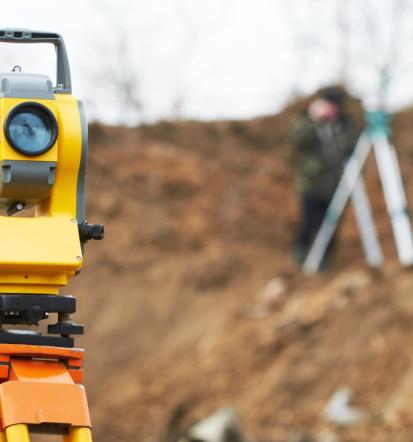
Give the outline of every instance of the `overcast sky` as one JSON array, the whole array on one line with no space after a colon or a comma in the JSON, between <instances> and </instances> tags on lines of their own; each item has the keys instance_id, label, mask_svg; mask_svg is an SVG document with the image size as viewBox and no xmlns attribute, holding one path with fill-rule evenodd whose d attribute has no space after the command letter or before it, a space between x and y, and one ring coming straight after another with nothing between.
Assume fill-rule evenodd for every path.
<instances>
[{"instance_id":1,"label":"overcast sky","mask_svg":"<svg viewBox=\"0 0 413 442\"><path fill-rule=\"evenodd\" d=\"M413 59L410 49L409 29L412 23L409 5L400 18L394 12L394 4L401 8L403 0L219 0L72 0L66 2L53 0L17 0L2 3L0 27L23 27L60 32L65 37L71 64L74 90L87 104L89 116L109 123L149 121L165 118L245 118L277 112L297 93L308 93L320 86L345 78L351 90L371 102L377 89L377 65L398 34L399 59L388 101L391 108L409 105L413 99ZM15 64L21 64L24 71L36 70L50 72L51 58L36 52L31 60L15 61L7 47L7 56L1 58L0 69L9 69ZM376 23L380 33L380 42L371 38ZM360 3L366 7L359 11Z\"/></svg>"}]
</instances>

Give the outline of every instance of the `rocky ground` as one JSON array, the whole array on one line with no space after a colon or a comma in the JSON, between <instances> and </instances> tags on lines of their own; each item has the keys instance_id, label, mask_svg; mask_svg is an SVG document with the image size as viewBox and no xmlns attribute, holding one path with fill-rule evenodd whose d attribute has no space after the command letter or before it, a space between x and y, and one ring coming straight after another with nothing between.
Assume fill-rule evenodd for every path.
<instances>
[{"instance_id":1,"label":"rocky ground","mask_svg":"<svg viewBox=\"0 0 413 442\"><path fill-rule=\"evenodd\" d=\"M319 441L412 441L413 414L413 274L398 264L373 158L368 161L366 177L387 260L380 272L367 269L351 209L346 212L334 265L318 277L305 277L291 260L291 242L297 220L297 202L293 186L288 130L289 121L304 103L289 107L283 114L244 122L189 122L165 123L137 128L110 128L92 125L88 196L90 222L103 222L107 228L105 242L88 244L85 269L66 291L79 297L79 317L86 325L87 335L78 342L87 348L87 386L97 442L174 442L171 436L198 419L228 404L238 409L245 431L253 440L271 442L308 440ZM406 111L394 118L394 135L411 205L413 204L413 170L412 111ZM345 388L351 391L357 419L347 426L328 421L323 411L335 392ZM351 110L360 115L356 103Z\"/></svg>"}]
</instances>

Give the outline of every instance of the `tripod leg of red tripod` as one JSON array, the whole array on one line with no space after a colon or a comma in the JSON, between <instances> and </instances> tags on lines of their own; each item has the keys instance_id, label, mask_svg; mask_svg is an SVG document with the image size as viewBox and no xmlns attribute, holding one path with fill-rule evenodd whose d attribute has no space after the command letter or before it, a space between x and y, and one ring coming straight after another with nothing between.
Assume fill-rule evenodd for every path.
<instances>
[{"instance_id":1,"label":"tripod leg of red tripod","mask_svg":"<svg viewBox=\"0 0 413 442\"><path fill-rule=\"evenodd\" d=\"M27 425L23 424L18 424L7 427L5 431L6 435L6 437L5 441L10 442L30 442L29 433Z\"/></svg>"},{"instance_id":2,"label":"tripod leg of red tripod","mask_svg":"<svg viewBox=\"0 0 413 442\"><path fill-rule=\"evenodd\" d=\"M84 427L71 427L69 430L69 435L64 437L64 442L92 442L92 439L91 432L90 428Z\"/></svg>"}]
</instances>

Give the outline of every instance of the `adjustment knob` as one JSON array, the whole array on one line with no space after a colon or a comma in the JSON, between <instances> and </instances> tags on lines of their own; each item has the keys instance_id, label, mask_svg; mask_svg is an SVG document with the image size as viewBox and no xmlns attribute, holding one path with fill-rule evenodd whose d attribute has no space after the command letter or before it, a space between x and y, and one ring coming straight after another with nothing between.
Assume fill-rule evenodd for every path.
<instances>
[{"instance_id":1,"label":"adjustment knob","mask_svg":"<svg viewBox=\"0 0 413 442\"><path fill-rule=\"evenodd\" d=\"M45 312L42 307L36 304L31 306L27 310L27 311L23 313L24 317L31 322L36 323L43 319L45 316Z\"/></svg>"},{"instance_id":2,"label":"adjustment knob","mask_svg":"<svg viewBox=\"0 0 413 442\"><path fill-rule=\"evenodd\" d=\"M82 243L86 243L89 240L102 240L104 237L104 226L101 224L92 224L88 223L85 219L79 226L79 233L80 239Z\"/></svg>"}]
</instances>

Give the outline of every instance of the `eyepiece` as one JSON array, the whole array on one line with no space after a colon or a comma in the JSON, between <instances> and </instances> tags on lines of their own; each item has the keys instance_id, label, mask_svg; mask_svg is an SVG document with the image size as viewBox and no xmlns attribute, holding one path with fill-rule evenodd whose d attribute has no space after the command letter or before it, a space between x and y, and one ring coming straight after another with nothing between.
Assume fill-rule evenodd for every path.
<instances>
[{"instance_id":1,"label":"eyepiece","mask_svg":"<svg viewBox=\"0 0 413 442\"><path fill-rule=\"evenodd\" d=\"M29 103L23 103L15 107L9 114L5 123L5 134L8 142L19 153L30 156L34 156L42 154L50 150L56 141L58 133L58 127L56 119L50 110L46 107L38 103L27 102Z\"/></svg>"}]
</instances>

